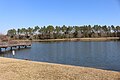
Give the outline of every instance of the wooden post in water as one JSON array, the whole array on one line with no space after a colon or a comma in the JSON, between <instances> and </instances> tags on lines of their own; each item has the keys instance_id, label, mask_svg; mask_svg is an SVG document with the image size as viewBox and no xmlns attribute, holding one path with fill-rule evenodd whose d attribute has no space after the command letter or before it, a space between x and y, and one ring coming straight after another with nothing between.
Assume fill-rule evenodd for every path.
<instances>
[{"instance_id":1,"label":"wooden post in water","mask_svg":"<svg viewBox=\"0 0 120 80\"><path fill-rule=\"evenodd\" d=\"M27 48L27 46L24 47Z\"/></svg>"},{"instance_id":2,"label":"wooden post in water","mask_svg":"<svg viewBox=\"0 0 120 80\"><path fill-rule=\"evenodd\" d=\"M20 49L20 46L18 46L18 49Z\"/></svg>"},{"instance_id":3,"label":"wooden post in water","mask_svg":"<svg viewBox=\"0 0 120 80\"><path fill-rule=\"evenodd\" d=\"M6 46L5 50L5 52L7 48Z\"/></svg>"},{"instance_id":4,"label":"wooden post in water","mask_svg":"<svg viewBox=\"0 0 120 80\"><path fill-rule=\"evenodd\" d=\"M12 51L12 46L10 50Z\"/></svg>"},{"instance_id":5,"label":"wooden post in water","mask_svg":"<svg viewBox=\"0 0 120 80\"><path fill-rule=\"evenodd\" d=\"M0 49L0 53L2 51L1 47Z\"/></svg>"}]
</instances>

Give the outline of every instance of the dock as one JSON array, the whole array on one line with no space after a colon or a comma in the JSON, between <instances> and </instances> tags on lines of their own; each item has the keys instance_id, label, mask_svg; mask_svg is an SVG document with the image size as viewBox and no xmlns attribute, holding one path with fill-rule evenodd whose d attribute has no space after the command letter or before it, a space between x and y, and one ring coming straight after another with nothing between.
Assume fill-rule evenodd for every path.
<instances>
[{"instance_id":1,"label":"dock","mask_svg":"<svg viewBox=\"0 0 120 80\"><path fill-rule=\"evenodd\" d=\"M15 41L12 41L8 42L0 42L0 51L1 53L3 47L6 51L7 48L10 48L11 51L13 48L18 48L19 50L22 46L22 48L27 48L29 45L31 48L32 42L28 41L20 41L22 42L18 41L19 42Z\"/></svg>"}]
</instances>

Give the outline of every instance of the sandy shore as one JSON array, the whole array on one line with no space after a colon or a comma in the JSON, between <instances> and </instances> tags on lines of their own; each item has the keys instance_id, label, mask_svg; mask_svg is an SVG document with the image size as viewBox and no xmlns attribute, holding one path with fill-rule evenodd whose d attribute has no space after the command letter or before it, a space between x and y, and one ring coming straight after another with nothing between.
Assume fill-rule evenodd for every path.
<instances>
[{"instance_id":1,"label":"sandy shore","mask_svg":"<svg viewBox=\"0 0 120 80\"><path fill-rule=\"evenodd\" d=\"M0 80L120 80L120 72L110 71L103 70L90 68L80 67L64 65L57 64L45 63L41 62L37 62L21 60L5 58L0 57Z\"/></svg>"}]
</instances>

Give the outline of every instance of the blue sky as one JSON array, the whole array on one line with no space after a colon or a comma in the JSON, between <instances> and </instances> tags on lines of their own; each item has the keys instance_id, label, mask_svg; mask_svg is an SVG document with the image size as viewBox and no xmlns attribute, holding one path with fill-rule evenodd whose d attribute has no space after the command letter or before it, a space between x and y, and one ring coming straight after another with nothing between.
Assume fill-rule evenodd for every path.
<instances>
[{"instance_id":1,"label":"blue sky","mask_svg":"<svg viewBox=\"0 0 120 80\"><path fill-rule=\"evenodd\" d=\"M105 25L120 25L120 0L0 0L0 33L6 33L8 29L10 29L15 28L15 29L24 27L28 28L29 27L33 27L37 25L39 26L56 25L86 25L90 24L92 25L96 24Z\"/></svg>"}]
</instances>

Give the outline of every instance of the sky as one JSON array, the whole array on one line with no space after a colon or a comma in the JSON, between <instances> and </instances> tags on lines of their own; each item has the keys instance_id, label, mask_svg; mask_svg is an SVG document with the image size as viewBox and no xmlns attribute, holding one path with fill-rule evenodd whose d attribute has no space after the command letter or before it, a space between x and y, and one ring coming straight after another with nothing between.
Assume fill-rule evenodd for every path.
<instances>
[{"instance_id":1,"label":"sky","mask_svg":"<svg viewBox=\"0 0 120 80\"><path fill-rule=\"evenodd\" d=\"M56 25L60 26L65 25L69 26L78 25L97 25L95 24L102 25L120 25L120 0L0 0L0 33L4 34L7 33L7 30L12 29L16 29L25 27L25 28L37 26L38 25L39 27L51 25L56 26Z\"/></svg>"}]
</instances>

